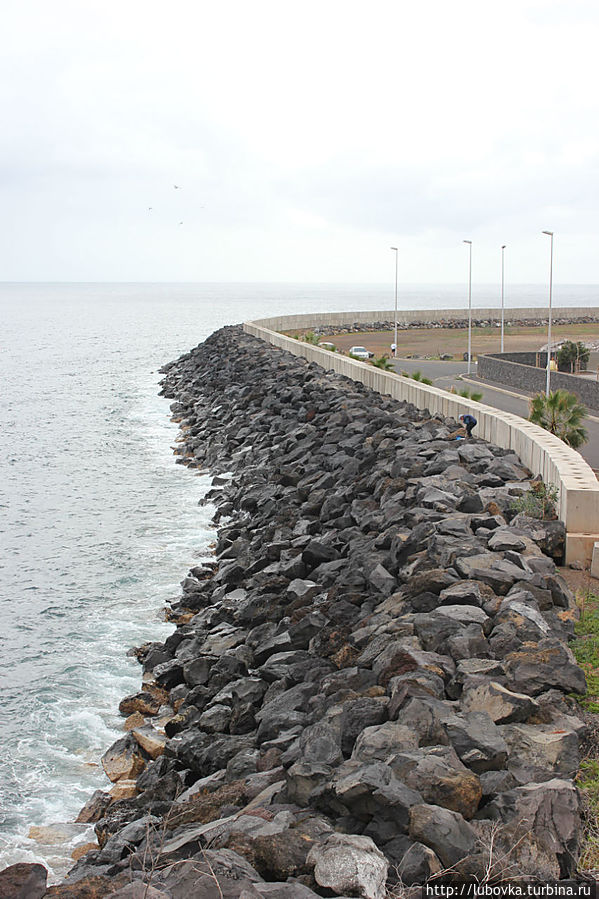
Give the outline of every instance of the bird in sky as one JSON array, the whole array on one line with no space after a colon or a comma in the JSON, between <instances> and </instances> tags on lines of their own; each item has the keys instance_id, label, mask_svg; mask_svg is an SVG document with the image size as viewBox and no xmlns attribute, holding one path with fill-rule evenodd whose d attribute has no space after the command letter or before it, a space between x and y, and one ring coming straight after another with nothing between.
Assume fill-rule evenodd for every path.
<instances>
[{"instance_id":1,"label":"bird in sky","mask_svg":"<svg viewBox=\"0 0 599 899\"><path fill-rule=\"evenodd\" d=\"M152 211L153 209L153 207L148 207L148 211Z\"/></svg>"},{"instance_id":2,"label":"bird in sky","mask_svg":"<svg viewBox=\"0 0 599 899\"><path fill-rule=\"evenodd\" d=\"M173 184L174 189L181 189L181 187L175 184L174 186Z\"/></svg>"},{"instance_id":3,"label":"bird in sky","mask_svg":"<svg viewBox=\"0 0 599 899\"><path fill-rule=\"evenodd\" d=\"M180 220L179 225L183 225L183 221L181 221Z\"/></svg>"}]
</instances>

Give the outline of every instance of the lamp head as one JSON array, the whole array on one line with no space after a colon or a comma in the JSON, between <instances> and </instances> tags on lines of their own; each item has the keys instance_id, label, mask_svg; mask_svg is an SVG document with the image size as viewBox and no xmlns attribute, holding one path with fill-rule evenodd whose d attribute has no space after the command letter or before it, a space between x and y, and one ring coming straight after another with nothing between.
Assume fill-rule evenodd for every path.
<instances>
[{"instance_id":1,"label":"lamp head","mask_svg":"<svg viewBox=\"0 0 599 899\"><path fill-rule=\"evenodd\" d=\"M553 236L554 232L549 231L545 230L541 233L554 237Z\"/></svg>"},{"instance_id":2,"label":"lamp head","mask_svg":"<svg viewBox=\"0 0 599 899\"><path fill-rule=\"evenodd\" d=\"M503 251L506 247L506 245L502 245L501 248Z\"/></svg>"},{"instance_id":3,"label":"lamp head","mask_svg":"<svg viewBox=\"0 0 599 899\"><path fill-rule=\"evenodd\" d=\"M390 247L391 250L392 248L392 250L397 252L398 250L398 248L396 247Z\"/></svg>"},{"instance_id":4,"label":"lamp head","mask_svg":"<svg viewBox=\"0 0 599 899\"><path fill-rule=\"evenodd\" d=\"M470 240L463 240L464 243L470 245L472 245L472 241Z\"/></svg>"}]
</instances>

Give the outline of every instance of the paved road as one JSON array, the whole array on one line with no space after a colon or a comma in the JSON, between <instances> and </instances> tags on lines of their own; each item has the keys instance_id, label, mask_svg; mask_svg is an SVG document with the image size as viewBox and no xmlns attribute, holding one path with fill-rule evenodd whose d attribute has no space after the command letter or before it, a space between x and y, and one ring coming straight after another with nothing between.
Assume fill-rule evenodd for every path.
<instances>
[{"instance_id":1,"label":"paved road","mask_svg":"<svg viewBox=\"0 0 599 899\"><path fill-rule=\"evenodd\" d=\"M528 400L529 394L482 380L476 374L477 364L472 363L471 374L467 376L467 363L445 362L417 359L397 359L392 361L397 372L402 370L410 372L420 371L423 375L433 380L434 385L447 390L452 386L458 390L466 388L472 391L483 392L482 402L501 410L518 415L524 418L528 417ZM599 417L590 414L585 421L584 425L588 432L589 440L579 451L583 457L592 468L599 469Z\"/></svg>"}]
</instances>

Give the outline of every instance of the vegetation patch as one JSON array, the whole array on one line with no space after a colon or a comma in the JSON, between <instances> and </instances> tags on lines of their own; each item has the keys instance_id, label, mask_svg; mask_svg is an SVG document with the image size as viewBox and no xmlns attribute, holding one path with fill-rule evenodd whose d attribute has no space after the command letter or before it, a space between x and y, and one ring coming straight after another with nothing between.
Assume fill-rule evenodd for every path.
<instances>
[{"instance_id":1,"label":"vegetation patch","mask_svg":"<svg viewBox=\"0 0 599 899\"><path fill-rule=\"evenodd\" d=\"M580 617L575 626L576 639L569 645L585 674L587 682L587 693L575 697L584 713L583 717L589 727L589 731L581 747L584 757L580 765L577 781L577 785L583 796L584 822L584 838L579 865L580 870L594 870L599 868L599 596L590 592L578 593L578 604L581 611Z\"/></svg>"},{"instance_id":2,"label":"vegetation patch","mask_svg":"<svg viewBox=\"0 0 599 899\"><path fill-rule=\"evenodd\" d=\"M539 480L532 483L530 488L512 501L511 507L517 513L522 513L531 518L542 520L555 520L557 516L557 504L559 497L559 492L556 487Z\"/></svg>"}]
</instances>

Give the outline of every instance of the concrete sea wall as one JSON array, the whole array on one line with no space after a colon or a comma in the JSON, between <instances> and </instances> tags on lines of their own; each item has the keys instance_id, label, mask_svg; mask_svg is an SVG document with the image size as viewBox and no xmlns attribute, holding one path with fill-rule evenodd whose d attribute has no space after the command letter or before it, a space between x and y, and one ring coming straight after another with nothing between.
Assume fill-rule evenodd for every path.
<instances>
[{"instance_id":1,"label":"concrete sea wall","mask_svg":"<svg viewBox=\"0 0 599 899\"><path fill-rule=\"evenodd\" d=\"M344 311L328 313L294 314L273 317L261 320L263 325L275 331L285 331L310 327L347 326L354 324L393 321L395 316L394 310L382 311ZM401 323L420 322L424 320L432 322L462 321L467 317L464 309L398 310L397 321ZM566 319L599 320L599 309L580 307L564 308L553 309L553 320ZM506 310L506 320L533 321L546 321L545 309L537 307ZM473 316L476 320L499 321L500 309L473 309Z\"/></svg>"},{"instance_id":2,"label":"concrete sea wall","mask_svg":"<svg viewBox=\"0 0 599 899\"><path fill-rule=\"evenodd\" d=\"M485 404L469 401L434 387L427 386L393 373L385 372L368 365L285 336L279 331L335 324L341 326L355 322L393 319L394 313L369 311L283 316L244 323L244 331L283 349L359 382L376 391L413 404L420 409L427 408L431 413L457 418L460 414L471 411L478 419L477 434L492 443L514 450L527 467L559 490L559 516L565 523L567 532L566 563L579 560L590 566L594 543L599 540L599 484L592 470L578 452L568 447L558 438L518 416L500 411ZM427 312L403 312L402 317L427 318L463 317L463 310L440 310ZM587 317L597 310L581 309L554 311L555 316ZM518 319L539 317L539 309L518 309ZM476 310L477 317L497 318L496 310Z\"/></svg>"}]
</instances>

